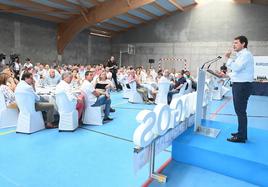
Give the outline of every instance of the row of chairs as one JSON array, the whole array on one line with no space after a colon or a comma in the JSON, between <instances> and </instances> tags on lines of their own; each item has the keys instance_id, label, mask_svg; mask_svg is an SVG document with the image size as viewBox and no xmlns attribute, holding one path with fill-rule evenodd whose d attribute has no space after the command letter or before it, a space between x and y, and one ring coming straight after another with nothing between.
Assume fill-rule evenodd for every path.
<instances>
[{"instance_id":1,"label":"row of chairs","mask_svg":"<svg viewBox=\"0 0 268 187\"><path fill-rule=\"evenodd\" d=\"M123 91L123 98L127 98L129 102L134 103L143 103L143 100L141 96L137 91L136 87L136 83L137 82L133 81L129 83L129 88L128 89L125 83L122 83ZM158 84L158 93L156 97L155 103L158 104L167 104L167 95L169 91L170 85L170 83L168 82L163 82ZM181 88L179 93L173 95L173 98L178 98L181 96L192 92L192 82L191 80L187 80L187 81Z\"/></svg>"},{"instance_id":2,"label":"row of chairs","mask_svg":"<svg viewBox=\"0 0 268 187\"><path fill-rule=\"evenodd\" d=\"M15 94L16 102L19 109L9 108L6 106L3 94L0 91L0 107L1 105L0 114L0 128L4 128L14 126L16 126L16 132L29 134L43 129L45 128L42 112L35 110L35 98L32 94L23 92ZM78 126L78 113L76 109L76 103L69 101L65 93L56 94L56 102L60 118L59 125L59 131L74 131ZM85 95L85 110L83 114L82 120L84 124L97 125L102 125L102 118L103 114L102 110L102 106L96 107L92 107L89 105L87 105L88 101Z\"/></svg>"}]
</instances>

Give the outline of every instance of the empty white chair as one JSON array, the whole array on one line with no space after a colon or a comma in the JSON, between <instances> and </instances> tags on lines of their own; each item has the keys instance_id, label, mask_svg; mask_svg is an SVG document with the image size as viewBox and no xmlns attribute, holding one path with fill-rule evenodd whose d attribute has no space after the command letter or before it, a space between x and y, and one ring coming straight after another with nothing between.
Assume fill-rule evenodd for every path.
<instances>
[{"instance_id":1,"label":"empty white chair","mask_svg":"<svg viewBox=\"0 0 268 187\"><path fill-rule=\"evenodd\" d=\"M78 112L76 109L76 101L70 101L67 96L64 92L61 92L56 94L56 103L58 108L59 116L60 114L59 127L59 131L73 131L78 128Z\"/></svg>"},{"instance_id":2,"label":"empty white chair","mask_svg":"<svg viewBox=\"0 0 268 187\"><path fill-rule=\"evenodd\" d=\"M131 81L133 82L129 82L131 93L130 92L129 102L134 103L143 103L143 101L142 97L137 91L136 86L137 88L136 81Z\"/></svg>"},{"instance_id":3,"label":"empty white chair","mask_svg":"<svg viewBox=\"0 0 268 187\"><path fill-rule=\"evenodd\" d=\"M157 92L155 103L158 104L167 104L167 97L170 87L170 82L160 82L158 85L158 94Z\"/></svg>"},{"instance_id":4,"label":"empty white chair","mask_svg":"<svg viewBox=\"0 0 268 187\"><path fill-rule=\"evenodd\" d=\"M18 109L12 108L8 108L6 105L4 96L1 90L0 91L0 129L9 127L16 126L18 117Z\"/></svg>"},{"instance_id":5,"label":"empty white chair","mask_svg":"<svg viewBox=\"0 0 268 187\"><path fill-rule=\"evenodd\" d=\"M84 93L85 99L85 110L82 118L83 124L94 125L103 125L103 105L101 106L96 106L92 107L89 101L87 94Z\"/></svg>"},{"instance_id":6,"label":"empty white chair","mask_svg":"<svg viewBox=\"0 0 268 187\"><path fill-rule=\"evenodd\" d=\"M35 97L33 94L24 92L16 92L15 95L16 102L20 112L19 113L16 132L25 133L29 134L44 129L45 127L43 118L42 113L41 111L36 111L35 108Z\"/></svg>"}]
</instances>

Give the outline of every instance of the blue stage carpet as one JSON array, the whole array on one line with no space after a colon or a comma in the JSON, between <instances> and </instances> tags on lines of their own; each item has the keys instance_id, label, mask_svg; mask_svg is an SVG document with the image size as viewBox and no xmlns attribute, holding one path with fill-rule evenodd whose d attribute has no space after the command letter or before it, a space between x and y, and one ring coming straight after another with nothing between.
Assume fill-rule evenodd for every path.
<instances>
[{"instance_id":1,"label":"blue stage carpet","mask_svg":"<svg viewBox=\"0 0 268 187\"><path fill-rule=\"evenodd\" d=\"M195 134L192 128L188 129L184 134L176 139L173 143L172 154L172 158L176 161L190 164L213 171L258 185L263 186L268 186L268 182L267 178L268 174L268 151L267 147L268 139L268 131L253 128L249 128L248 132L249 134L247 144L233 143L226 141L226 138L230 137L230 132L236 132L237 126L235 125L212 121L204 121L206 126L222 129L220 134L216 139Z\"/></svg>"},{"instance_id":2,"label":"blue stage carpet","mask_svg":"<svg viewBox=\"0 0 268 187\"><path fill-rule=\"evenodd\" d=\"M205 187L257 187L257 186L237 179L219 174L211 171L190 165L181 163L174 161L172 161L165 169L162 173L163 174L167 176L168 176L167 182L166 184L162 184L155 181L154 180L150 186L151 187Z\"/></svg>"}]
</instances>

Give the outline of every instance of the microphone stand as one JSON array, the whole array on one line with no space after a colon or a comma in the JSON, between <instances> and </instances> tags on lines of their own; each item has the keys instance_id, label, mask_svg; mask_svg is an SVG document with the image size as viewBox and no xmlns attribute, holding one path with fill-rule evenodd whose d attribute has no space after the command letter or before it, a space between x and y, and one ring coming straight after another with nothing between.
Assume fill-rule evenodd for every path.
<instances>
[{"instance_id":1,"label":"microphone stand","mask_svg":"<svg viewBox=\"0 0 268 187\"><path fill-rule=\"evenodd\" d=\"M218 57L213 59L206 62L202 65L201 69L203 69L206 64L211 63L212 63L219 60L220 59L222 58L219 56Z\"/></svg>"},{"instance_id":2,"label":"microphone stand","mask_svg":"<svg viewBox=\"0 0 268 187\"><path fill-rule=\"evenodd\" d=\"M216 62L222 58L223 57L219 56L217 58L208 65L207 69L209 69L212 64Z\"/></svg>"}]
</instances>

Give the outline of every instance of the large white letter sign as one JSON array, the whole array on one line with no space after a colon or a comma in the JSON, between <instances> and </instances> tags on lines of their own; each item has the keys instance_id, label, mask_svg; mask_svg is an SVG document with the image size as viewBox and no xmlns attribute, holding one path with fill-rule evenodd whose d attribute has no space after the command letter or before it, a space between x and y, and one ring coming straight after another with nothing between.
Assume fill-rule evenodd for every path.
<instances>
[{"instance_id":1,"label":"large white letter sign","mask_svg":"<svg viewBox=\"0 0 268 187\"><path fill-rule=\"evenodd\" d=\"M170 128L175 128L180 122L183 106L182 100L179 98L175 98L173 99L172 100L172 101L170 105L171 110L172 109L171 113Z\"/></svg>"},{"instance_id":2,"label":"large white letter sign","mask_svg":"<svg viewBox=\"0 0 268 187\"><path fill-rule=\"evenodd\" d=\"M191 97L188 93L187 95L185 95L184 107L185 113L185 118L189 118L191 113L192 102Z\"/></svg>"},{"instance_id":3,"label":"large white letter sign","mask_svg":"<svg viewBox=\"0 0 268 187\"><path fill-rule=\"evenodd\" d=\"M162 135L166 133L169 128L170 119L171 115L169 106L164 104L158 104L154 109L155 115L156 113L157 120L156 122L153 130L155 134L160 135Z\"/></svg>"},{"instance_id":4,"label":"large white letter sign","mask_svg":"<svg viewBox=\"0 0 268 187\"><path fill-rule=\"evenodd\" d=\"M193 92L189 94L189 98L190 96L192 101L191 103L192 107L191 105L191 114L194 114L196 109L196 102L197 96L197 92Z\"/></svg>"},{"instance_id":5,"label":"large white letter sign","mask_svg":"<svg viewBox=\"0 0 268 187\"><path fill-rule=\"evenodd\" d=\"M153 111L145 110L141 110L136 117L136 119L140 124L136 129L133 136L133 141L135 145L141 147L145 147L151 143L154 138L155 138L152 130L154 126L156 120L156 116L154 112Z\"/></svg>"}]
</instances>

